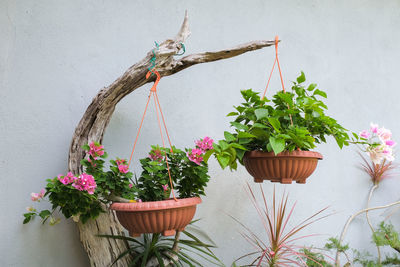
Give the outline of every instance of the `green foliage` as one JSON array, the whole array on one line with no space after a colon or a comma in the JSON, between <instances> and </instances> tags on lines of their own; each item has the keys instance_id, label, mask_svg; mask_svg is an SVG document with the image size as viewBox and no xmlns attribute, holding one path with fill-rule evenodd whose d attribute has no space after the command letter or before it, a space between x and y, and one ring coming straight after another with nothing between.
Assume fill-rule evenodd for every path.
<instances>
[{"instance_id":1,"label":"green foliage","mask_svg":"<svg viewBox=\"0 0 400 267\"><path fill-rule=\"evenodd\" d=\"M334 119L325 114L328 106L320 99L327 97L326 93L318 89L316 84L311 84L307 87L303 84L305 80L305 76L302 71L301 74L293 84L292 88L292 92L286 92L280 91L273 96L272 100L268 100L267 98L261 99L257 92L252 91L251 89L241 91L244 101L241 105L234 107L236 111L227 115L236 117L230 124L234 129L234 133L224 132L225 139L218 142L218 144L214 144L214 150L210 151L209 154L214 154L222 168L229 166L232 170L237 168L237 159L242 165L242 161L245 151L258 150L270 152L272 151L277 154L283 151L292 151L297 149L306 150L312 149L318 144L326 142L326 136L333 136L340 148L349 144L349 137L346 130Z\"/></svg>"},{"instance_id":2,"label":"green foliage","mask_svg":"<svg viewBox=\"0 0 400 267\"><path fill-rule=\"evenodd\" d=\"M381 222L378 229L374 232L373 236L373 240L377 246L389 246L396 250L398 252L400 252L400 246L399 233L395 230L393 225L391 224L386 224L383 222Z\"/></svg>"},{"instance_id":3,"label":"green foliage","mask_svg":"<svg viewBox=\"0 0 400 267\"><path fill-rule=\"evenodd\" d=\"M52 204L53 211L59 208L63 215L67 218L79 215L84 224L90 218L96 219L103 210L97 198L97 194L89 194L84 191L80 191L70 185L65 185L60 182L57 177L51 180L48 180L48 183L46 187L46 192L45 196L48 196L49 200Z\"/></svg>"},{"instance_id":4,"label":"green foliage","mask_svg":"<svg viewBox=\"0 0 400 267\"><path fill-rule=\"evenodd\" d=\"M335 266L325 260L325 256L321 253L312 251L312 250L307 248L303 248L300 252L304 253L303 259L308 267L332 267Z\"/></svg>"},{"instance_id":5,"label":"green foliage","mask_svg":"<svg viewBox=\"0 0 400 267\"><path fill-rule=\"evenodd\" d=\"M327 240L330 241L325 244L325 249L331 250L335 250L340 252L342 253L348 251L350 249L348 244L342 245L337 238L334 238L332 237Z\"/></svg>"},{"instance_id":6,"label":"green foliage","mask_svg":"<svg viewBox=\"0 0 400 267\"><path fill-rule=\"evenodd\" d=\"M204 161L199 165L189 160L186 153L190 151L186 148L186 152L172 146L172 153L169 149L165 149L158 146L152 146L152 151L158 151L162 158L158 159L152 159L148 157L140 160L143 170L139 178L138 177L137 188L139 189L138 196L142 201L151 201L162 200L169 197L169 190L166 195L162 186L169 185L170 184L168 171L168 166L169 166L171 177L174 184L174 188L178 193L180 198L185 198L205 195L204 190L209 180L208 167ZM165 155L167 155L168 165L165 160Z\"/></svg>"},{"instance_id":7,"label":"green foliage","mask_svg":"<svg viewBox=\"0 0 400 267\"><path fill-rule=\"evenodd\" d=\"M173 263L172 266L202 266L195 257L191 255L195 255L209 262L211 266L224 266L220 260L214 254L211 249L216 247L213 241L208 237L209 236L197 227L193 225L194 221L181 233L185 236L177 240L169 237L164 237L159 234L144 234L142 239L123 236L105 235L98 235L102 237L125 240L129 243L129 249L119 255L112 265L125 256L129 254L133 256L133 259L128 266L137 267L144 267L152 259L156 259L160 267L161 266L165 266L163 259L169 260ZM173 249L175 241L178 243L179 249Z\"/></svg>"},{"instance_id":8,"label":"green foliage","mask_svg":"<svg viewBox=\"0 0 400 267\"><path fill-rule=\"evenodd\" d=\"M168 167L169 167L174 187L180 198L185 198L205 195L204 190L209 180L207 163L203 161L196 163L188 159L187 153L191 153L190 148L185 151L173 147L171 151L154 145L150 153L159 153L154 157L148 157L140 160L143 170L140 176L134 182L132 178L133 174L129 172L126 160L122 159L110 160L109 170L104 170L106 154L100 143L94 142L89 145L82 146L89 156L81 161L85 171L82 175L94 180L92 190L80 188L75 184L78 179L72 173L47 180L46 193L36 194L35 202L47 196L52 205L52 210L35 211L32 206L24 216L24 225L37 216L41 217L43 222L50 219L50 224L56 224L59 220L52 217L53 212L58 208L66 218L79 218L84 224L87 220L97 218L103 210L102 203L109 204L116 197L121 197L130 200L140 199L144 201L156 201L169 198L170 193ZM165 160L167 154L168 165ZM207 141L213 143L208 137ZM204 140L198 140L203 144Z\"/></svg>"}]
</instances>

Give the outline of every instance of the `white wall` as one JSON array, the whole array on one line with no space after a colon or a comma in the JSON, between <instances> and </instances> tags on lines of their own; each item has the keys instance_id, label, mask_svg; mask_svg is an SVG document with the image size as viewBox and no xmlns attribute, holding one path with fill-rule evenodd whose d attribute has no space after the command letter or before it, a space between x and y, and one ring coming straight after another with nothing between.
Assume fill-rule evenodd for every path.
<instances>
[{"instance_id":1,"label":"white wall","mask_svg":"<svg viewBox=\"0 0 400 267\"><path fill-rule=\"evenodd\" d=\"M55 227L41 226L38 220L23 227L22 214L30 203L29 194L44 187L46 180L66 171L68 147L74 129L92 98L101 88L111 83L131 65L141 59L153 46L154 41L161 41L174 36L180 27L185 9L189 12L192 35L186 43L187 54L220 49L256 39L273 39L277 33L282 40L279 49L284 78L288 86L300 71L304 70L309 81L318 83L320 88L328 92L329 113L347 128L357 132L367 127L371 120L393 130L394 138L400 141L398 78L400 74L400 2L395 0L379 1L261 1L76 1L14 1L1 0L0 5L0 116L1 219L0 266L88 266L88 261L79 240L77 229L71 221L64 221ZM224 116L241 101L239 90L248 88L263 91L274 57L274 48L268 48L231 59L192 67L170 77L163 78L159 85L159 95L166 117L173 143L180 147L193 145L195 139L207 135L217 139L222 138L230 120ZM359 160L354 148L338 149L331 139L329 144L320 146L318 150L324 155L324 159L306 185L276 185L277 191L290 191L290 199L298 201L293 220L295 222L328 205L337 213L309 228L305 233L318 233L322 235L301 243L323 246L326 238L338 235L345 221L350 214L364 207L370 183L367 176L356 168ZM211 181L196 216L203 219L200 224L220 246L215 252L227 265L250 249L238 232L243 229L225 214L230 214L259 232L263 231L256 214L243 190L244 183L252 179L241 166L237 172L222 171L213 160L210 164ZM118 105L105 136L104 144L112 156L128 157L150 84L128 96ZM370 233L364 218L360 218L350 227L347 239L355 247L374 251L369 239ZM150 113L145 122L136 157L143 157L151 144L159 142L155 119ZM382 183L373 200L373 205L384 204L398 199L400 181L396 177ZM267 95L271 96L280 87L276 74ZM262 186L268 194L273 191L273 184L266 182ZM375 222L382 220L382 212L374 212ZM397 216L392 219L400 229ZM41 208L48 208L49 204L41 203Z\"/></svg>"}]
</instances>

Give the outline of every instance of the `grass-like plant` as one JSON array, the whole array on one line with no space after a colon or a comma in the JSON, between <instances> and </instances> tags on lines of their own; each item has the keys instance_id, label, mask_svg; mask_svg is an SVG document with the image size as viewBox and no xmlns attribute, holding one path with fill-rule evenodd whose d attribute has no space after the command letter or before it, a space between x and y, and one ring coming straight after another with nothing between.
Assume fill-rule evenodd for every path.
<instances>
[{"instance_id":1,"label":"grass-like plant","mask_svg":"<svg viewBox=\"0 0 400 267\"><path fill-rule=\"evenodd\" d=\"M251 187L247 184L249 196L259 216L261 222L268 237L265 241L261 235L253 231L238 220L233 217L232 218L245 228L246 233L242 233L243 237L254 247L254 251L242 256L236 260L233 265L236 266L238 261L248 257L255 257L248 266L305 266L306 263L304 259L308 259L311 261L316 262L313 258L306 254L301 250L302 246L295 245L295 242L304 238L310 237L316 235L298 235L299 232L309 225L328 216L322 214L328 207L322 209L304 220L292 228L287 227L297 203L290 207L288 205L288 194L284 193L279 201L274 190L272 198L272 205L268 204L265 194L261 186L260 187L262 198L262 204L260 205Z\"/></svg>"},{"instance_id":2,"label":"grass-like plant","mask_svg":"<svg viewBox=\"0 0 400 267\"><path fill-rule=\"evenodd\" d=\"M193 220L186 228L183 232L178 232L175 238L165 237L160 234L144 234L142 238L134 238L125 236L109 235L98 235L101 237L125 240L130 244L129 249L120 254L111 266L115 264L119 260L129 254L133 258L128 267L162 266L204 266L197 260L201 258L213 265L209 266L224 266L222 262L218 259L211 249L216 247L215 243L210 238L207 234L198 227L193 225L197 220ZM184 238L180 238L180 233L184 234Z\"/></svg>"}]
</instances>

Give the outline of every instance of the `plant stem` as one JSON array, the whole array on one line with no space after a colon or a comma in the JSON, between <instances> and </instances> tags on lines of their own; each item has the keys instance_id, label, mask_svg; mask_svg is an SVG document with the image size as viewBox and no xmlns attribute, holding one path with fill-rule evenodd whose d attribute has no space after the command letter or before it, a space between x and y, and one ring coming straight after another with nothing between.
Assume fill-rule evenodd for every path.
<instances>
[{"instance_id":1,"label":"plant stem","mask_svg":"<svg viewBox=\"0 0 400 267\"><path fill-rule=\"evenodd\" d=\"M373 207L364 209L357 212L351 216L350 216L345 225L342 231L339 241L339 246L340 246L342 242L347 231L347 229L352 220L362 213L367 212L371 210L383 209L388 208L395 205L399 205L400 203L400 201L398 201L382 206ZM340 267L339 259L340 251L338 250L337 249L335 261L335 265L338 267Z\"/></svg>"},{"instance_id":2,"label":"plant stem","mask_svg":"<svg viewBox=\"0 0 400 267\"><path fill-rule=\"evenodd\" d=\"M372 195L375 189L378 188L378 183L372 186L370 190L366 208L369 208L371 197L372 199ZM367 221L373 235L375 232L371 222L368 213L370 212L366 211L366 217ZM381 256L380 247L377 245L376 244L378 256L378 264L382 263L381 262Z\"/></svg>"},{"instance_id":3,"label":"plant stem","mask_svg":"<svg viewBox=\"0 0 400 267\"><path fill-rule=\"evenodd\" d=\"M178 245L179 243L180 231L176 231L175 239L173 244L172 249L173 251L178 252L179 248Z\"/></svg>"}]
</instances>

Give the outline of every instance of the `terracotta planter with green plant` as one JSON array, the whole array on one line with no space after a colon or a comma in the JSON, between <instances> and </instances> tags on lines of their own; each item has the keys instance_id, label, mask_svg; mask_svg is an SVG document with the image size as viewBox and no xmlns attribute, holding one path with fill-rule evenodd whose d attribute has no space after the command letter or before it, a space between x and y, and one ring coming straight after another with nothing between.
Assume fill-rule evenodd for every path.
<instances>
[{"instance_id":1,"label":"terracotta planter with green plant","mask_svg":"<svg viewBox=\"0 0 400 267\"><path fill-rule=\"evenodd\" d=\"M171 150L153 146L151 151L148 157L140 160L143 170L140 176L132 185L137 190L137 200L126 203L113 203L110 208L115 210L120 223L128 230L131 236L139 236L143 233L161 233L166 236L174 235L178 231L183 231L186 225L193 219L196 209L196 205L201 203L200 195L205 195L204 188L209 180L208 167L202 157L205 152L212 148L212 139L207 137L197 141L195 149L186 149L186 152L174 147ZM179 198L170 197L171 191L169 184L169 180L168 167L174 186L173 190L179 194Z\"/></svg>"},{"instance_id":2,"label":"terracotta planter with green plant","mask_svg":"<svg viewBox=\"0 0 400 267\"><path fill-rule=\"evenodd\" d=\"M326 93L318 89L316 84L304 85L305 77L303 71L293 84L291 92L280 91L273 96L271 100L260 97L258 93L250 89L241 91L244 102L235 107L235 111L226 115L236 117L230 124L235 129L234 133L224 131L224 139L214 144L213 149L206 153L205 160L207 161L211 155L214 155L223 169L227 167L237 169L237 162L245 166L256 182L267 180L274 182L289 183L293 181L300 183L305 183L305 179L312 174L317 165L318 160L322 159L322 155L310 150L315 148L317 144L326 142L326 136L333 136L340 148L349 144L349 137L346 129L338 124L336 120L326 115L327 105L320 99L327 97Z\"/></svg>"}]
</instances>

